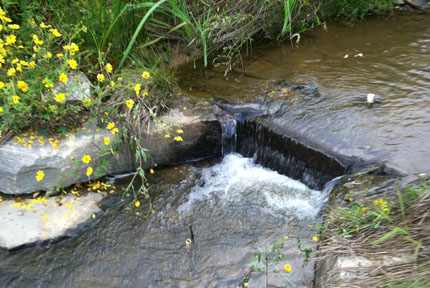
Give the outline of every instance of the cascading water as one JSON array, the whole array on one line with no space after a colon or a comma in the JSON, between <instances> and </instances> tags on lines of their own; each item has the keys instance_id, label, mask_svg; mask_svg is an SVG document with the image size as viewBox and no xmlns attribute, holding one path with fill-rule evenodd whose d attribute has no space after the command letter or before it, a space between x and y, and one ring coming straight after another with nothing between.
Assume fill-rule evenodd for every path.
<instances>
[{"instance_id":1,"label":"cascading water","mask_svg":"<svg viewBox=\"0 0 430 288\"><path fill-rule=\"evenodd\" d=\"M236 129L237 125L237 120L235 119L229 119L221 123L222 131L222 156L229 155L227 154L233 153L236 151L237 141L237 133Z\"/></svg>"}]
</instances>

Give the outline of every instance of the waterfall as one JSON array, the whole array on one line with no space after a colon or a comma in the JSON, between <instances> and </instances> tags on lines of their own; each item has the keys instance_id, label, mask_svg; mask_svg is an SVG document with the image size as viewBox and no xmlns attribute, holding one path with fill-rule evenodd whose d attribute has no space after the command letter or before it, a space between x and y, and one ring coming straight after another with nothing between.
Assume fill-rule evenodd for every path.
<instances>
[{"instance_id":1,"label":"waterfall","mask_svg":"<svg viewBox=\"0 0 430 288\"><path fill-rule=\"evenodd\" d=\"M237 141L237 130L236 132L237 124L237 120L233 118L230 118L225 120L225 121L221 123L222 129L222 156L224 156L235 152L236 151Z\"/></svg>"}]
</instances>

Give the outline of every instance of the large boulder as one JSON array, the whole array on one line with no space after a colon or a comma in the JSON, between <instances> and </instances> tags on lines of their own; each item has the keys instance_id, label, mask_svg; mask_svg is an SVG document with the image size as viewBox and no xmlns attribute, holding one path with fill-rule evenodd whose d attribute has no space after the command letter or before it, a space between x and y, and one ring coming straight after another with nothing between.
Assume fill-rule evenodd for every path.
<instances>
[{"instance_id":1,"label":"large boulder","mask_svg":"<svg viewBox=\"0 0 430 288\"><path fill-rule=\"evenodd\" d=\"M7 194L24 194L42 190L46 191L60 186L66 187L72 184L88 181L106 175L130 172L136 169L133 157L125 144L117 159L110 154L104 156L100 153L105 137L114 138L109 130L97 128L94 124L88 123L78 131L73 131L60 138L42 138L31 132L13 138L0 147L0 192ZM143 146L149 150L150 156L144 164L144 168L150 168L154 162L160 165L169 165L213 157L221 156L221 141L222 135L221 126L217 119L217 109L211 105L190 108L191 103L181 98L170 111L158 118L165 125L158 125L142 126L140 135ZM81 159L86 154L90 154L91 160L90 165L95 169L98 163L108 160L107 169L91 175L90 177L86 176L86 170L89 165L83 165ZM45 178L41 181L37 181L36 176L39 170L44 172ZM184 141L174 141L175 136L180 136ZM178 129L183 130L183 134L177 134ZM76 162L81 164L75 169ZM165 138L168 133L171 138Z\"/></svg>"}]
</instances>

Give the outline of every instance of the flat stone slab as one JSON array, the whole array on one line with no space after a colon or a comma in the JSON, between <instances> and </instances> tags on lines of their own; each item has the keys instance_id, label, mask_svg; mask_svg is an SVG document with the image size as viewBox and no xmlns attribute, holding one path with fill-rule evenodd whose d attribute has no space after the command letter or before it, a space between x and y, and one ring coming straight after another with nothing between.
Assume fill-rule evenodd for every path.
<instances>
[{"instance_id":1,"label":"flat stone slab","mask_svg":"<svg viewBox=\"0 0 430 288\"><path fill-rule=\"evenodd\" d=\"M8 200L4 200L0 202L0 247L9 250L33 244L54 240L67 235L88 221L96 218L98 213L102 211L97 204L103 197L103 192L99 193L88 193L87 195L81 196L70 194L48 198L46 197L40 197L33 199L27 199L22 201Z\"/></svg>"},{"instance_id":2,"label":"flat stone slab","mask_svg":"<svg viewBox=\"0 0 430 288\"><path fill-rule=\"evenodd\" d=\"M85 182L99 178L106 175L125 173L135 171L137 167L134 157L125 144L116 158L110 153L101 154L102 148L105 147L104 138L109 136L111 144L115 137L109 130L98 127L93 123L86 123L82 128L76 129L64 135L59 135L51 137L42 137L31 131L16 136L0 146L0 192L7 194L28 194L39 190L48 191L58 187L67 187L73 184ZM152 123L141 125L140 137L142 146L148 149L150 157L143 164L143 168L148 169L155 163L159 165L171 165L213 157L221 156L221 143L222 135L221 126L216 116L217 108L212 106L189 108L193 106L183 98L175 106L165 114L159 117L160 125ZM105 169L96 173L96 167L103 161L110 162ZM91 163L83 164L81 160L85 154L91 155ZM43 171L45 177L40 181L35 180L38 170ZM90 176L86 176L86 170L90 165L95 172ZM176 141L175 138L181 136L180 141Z\"/></svg>"}]
</instances>

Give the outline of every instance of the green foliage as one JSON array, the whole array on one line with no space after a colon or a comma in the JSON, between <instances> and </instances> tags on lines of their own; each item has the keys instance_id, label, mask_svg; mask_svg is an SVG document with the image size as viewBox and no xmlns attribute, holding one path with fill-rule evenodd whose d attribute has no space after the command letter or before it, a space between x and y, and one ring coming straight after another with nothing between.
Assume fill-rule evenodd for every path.
<instances>
[{"instance_id":1,"label":"green foliage","mask_svg":"<svg viewBox=\"0 0 430 288\"><path fill-rule=\"evenodd\" d=\"M335 3L337 14L341 16L348 22L353 22L357 20L362 20L367 14L385 15L393 12L395 1L393 0L334 0Z\"/></svg>"},{"instance_id":2,"label":"green foliage","mask_svg":"<svg viewBox=\"0 0 430 288\"><path fill-rule=\"evenodd\" d=\"M397 201L388 202L383 199L377 199L373 201L369 201L365 199L358 201L351 198L352 205L345 207L338 207L331 210L325 226L319 226L321 236L334 229L336 233L344 238L353 238L359 231L368 230L376 230L380 227L382 223L392 223L392 215L400 213L405 220L406 210L417 197L429 189L426 185L422 187L415 189L409 187L402 190L398 189L398 196ZM407 227L402 227L393 226L393 230L376 241L375 240L374 246L398 233L408 235Z\"/></svg>"}]
</instances>

